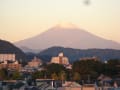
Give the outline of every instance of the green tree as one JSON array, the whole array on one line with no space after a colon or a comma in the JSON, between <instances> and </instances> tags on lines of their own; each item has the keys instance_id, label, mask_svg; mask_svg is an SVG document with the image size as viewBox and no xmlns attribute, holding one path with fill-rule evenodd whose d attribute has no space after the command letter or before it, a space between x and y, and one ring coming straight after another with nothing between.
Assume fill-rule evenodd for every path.
<instances>
[{"instance_id":1,"label":"green tree","mask_svg":"<svg viewBox=\"0 0 120 90\"><path fill-rule=\"evenodd\" d=\"M0 73L0 79L2 80L6 78L6 76L3 70L1 68Z\"/></svg>"},{"instance_id":2,"label":"green tree","mask_svg":"<svg viewBox=\"0 0 120 90\"><path fill-rule=\"evenodd\" d=\"M8 73L7 69L0 69L0 79L3 80L8 79Z\"/></svg>"},{"instance_id":3,"label":"green tree","mask_svg":"<svg viewBox=\"0 0 120 90\"><path fill-rule=\"evenodd\" d=\"M65 71L61 70L63 71L60 71L59 76L59 78L62 82L63 84L66 79L66 75Z\"/></svg>"},{"instance_id":4,"label":"green tree","mask_svg":"<svg viewBox=\"0 0 120 90\"><path fill-rule=\"evenodd\" d=\"M47 70L47 75L48 73L51 77L51 74L56 73L58 75L63 69L65 71L66 70L64 66L60 64L49 64L49 66L48 64L46 68Z\"/></svg>"},{"instance_id":5,"label":"green tree","mask_svg":"<svg viewBox=\"0 0 120 90\"><path fill-rule=\"evenodd\" d=\"M52 79L57 80L58 80L58 77L56 73L54 73L51 75Z\"/></svg>"},{"instance_id":6,"label":"green tree","mask_svg":"<svg viewBox=\"0 0 120 90\"><path fill-rule=\"evenodd\" d=\"M80 74L78 72L74 72L73 75L73 80L76 81L80 80L81 78L80 79Z\"/></svg>"},{"instance_id":7,"label":"green tree","mask_svg":"<svg viewBox=\"0 0 120 90\"><path fill-rule=\"evenodd\" d=\"M13 73L11 79L15 79L14 80L22 78L21 77L20 72L16 71L14 72Z\"/></svg>"},{"instance_id":8,"label":"green tree","mask_svg":"<svg viewBox=\"0 0 120 90\"><path fill-rule=\"evenodd\" d=\"M108 60L107 63L104 64L104 71L103 69L104 74L109 76L112 77L117 76L115 75L119 74L120 68L119 64L120 66L120 60L118 59L110 59L112 60Z\"/></svg>"},{"instance_id":9,"label":"green tree","mask_svg":"<svg viewBox=\"0 0 120 90\"><path fill-rule=\"evenodd\" d=\"M120 65L120 60L118 59L111 59L107 61L107 65L108 64L112 66Z\"/></svg>"},{"instance_id":10,"label":"green tree","mask_svg":"<svg viewBox=\"0 0 120 90\"><path fill-rule=\"evenodd\" d=\"M78 72L81 76L82 79L87 79L88 77L88 75L93 76L93 75L95 76L91 78L96 79L98 75L102 72L103 68L102 70L103 66L102 68L103 65L104 64L99 61L89 60L82 60L80 61L75 61L73 64L72 68L73 72Z\"/></svg>"},{"instance_id":11,"label":"green tree","mask_svg":"<svg viewBox=\"0 0 120 90\"><path fill-rule=\"evenodd\" d=\"M44 78L44 73L46 72L42 71L36 71L38 72L34 72L32 75L32 78L36 79L39 78Z\"/></svg>"}]
</instances>

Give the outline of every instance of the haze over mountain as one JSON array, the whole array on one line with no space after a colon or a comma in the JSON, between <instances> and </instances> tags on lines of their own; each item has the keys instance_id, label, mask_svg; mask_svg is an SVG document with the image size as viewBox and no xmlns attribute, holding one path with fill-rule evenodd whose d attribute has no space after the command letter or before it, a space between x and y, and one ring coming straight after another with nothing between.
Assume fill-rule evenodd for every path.
<instances>
[{"instance_id":1,"label":"haze over mountain","mask_svg":"<svg viewBox=\"0 0 120 90\"><path fill-rule=\"evenodd\" d=\"M16 42L15 41L15 45L19 46L20 47L22 46L27 47L33 49L44 49L54 46L58 46L74 48L79 49L97 48L102 49L110 48L111 49L120 49L120 44L116 42L111 40L107 40L105 39L92 34L84 30L79 28L72 24L59 24L49 29L45 32L43 32L43 33L33 37L23 40Z\"/></svg>"}]
</instances>

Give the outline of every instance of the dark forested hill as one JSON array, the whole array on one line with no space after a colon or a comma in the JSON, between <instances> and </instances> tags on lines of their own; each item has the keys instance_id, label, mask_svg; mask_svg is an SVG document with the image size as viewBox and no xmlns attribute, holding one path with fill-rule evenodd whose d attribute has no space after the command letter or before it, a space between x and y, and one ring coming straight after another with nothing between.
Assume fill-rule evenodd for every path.
<instances>
[{"instance_id":1,"label":"dark forested hill","mask_svg":"<svg viewBox=\"0 0 120 90\"><path fill-rule=\"evenodd\" d=\"M47 61L51 61L50 60L52 56L56 56L61 52L63 52L65 56L67 56L69 58L70 62L72 62L76 60L78 60L83 57L91 57L95 56L99 58L103 61L111 59L120 59L120 50L108 49L74 49L70 48L56 47L52 47L47 49L46 49L39 53L38 56L42 59Z\"/></svg>"},{"instance_id":2,"label":"dark forested hill","mask_svg":"<svg viewBox=\"0 0 120 90\"><path fill-rule=\"evenodd\" d=\"M16 58L17 60L21 60L25 61L26 60L26 56L24 52L23 52L18 48L11 43L7 41L3 40L0 40L0 51L1 55L3 53L15 53L16 54Z\"/></svg>"}]
</instances>

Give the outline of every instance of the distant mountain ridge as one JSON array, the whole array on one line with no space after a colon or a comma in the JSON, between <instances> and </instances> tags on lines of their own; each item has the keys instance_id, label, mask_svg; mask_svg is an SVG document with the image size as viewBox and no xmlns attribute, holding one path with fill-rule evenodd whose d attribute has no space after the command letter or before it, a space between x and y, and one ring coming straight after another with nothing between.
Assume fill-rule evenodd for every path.
<instances>
[{"instance_id":1,"label":"distant mountain ridge","mask_svg":"<svg viewBox=\"0 0 120 90\"><path fill-rule=\"evenodd\" d=\"M33 49L41 49L41 50L51 47L56 46L67 47L81 49L97 48L104 49L120 49L120 44L116 42L109 40L107 40L92 34L82 29L80 29L74 25L68 25L64 26L62 25L58 25L49 29L45 32L33 37L23 40L16 42L14 43L19 47L23 46Z\"/></svg>"},{"instance_id":2,"label":"distant mountain ridge","mask_svg":"<svg viewBox=\"0 0 120 90\"><path fill-rule=\"evenodd\" d=\"M80 58L87 57L93 57L94 56L99 58L100 60L105 61L109 60L110 59L120 59L120 50L108 49L75 49L71 48L57 47L52 47L47 49L46 49L37 54L37 56L46 61L50 61L51 59L51 57L56 56L61 52L63 52L65 56L67 56L69 58L70 62L73 62L77 60L80 60Z\"/></svg>"},{"instance_id":3,"label":"distant mountain ridge","mask_svg":"<svg viewBox=\"0 0 120 90\"><path fill-rule=\"evenodd\" d=\"M41 51L40 49L31 49L27 47L19 47L23 52L27 53L31 53L32 52L33 53L37 53Z\"/></svg>"}]
</instances>

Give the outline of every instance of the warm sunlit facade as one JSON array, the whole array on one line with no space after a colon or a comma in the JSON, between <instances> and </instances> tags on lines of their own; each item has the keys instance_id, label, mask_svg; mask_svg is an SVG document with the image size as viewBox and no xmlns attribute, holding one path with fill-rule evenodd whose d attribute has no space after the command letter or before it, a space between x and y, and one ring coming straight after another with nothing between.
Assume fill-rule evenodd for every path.
<instances>
[{"instance_id":1,"label":"warm sunlit facade","mask_svg":"<svg viewBox=\"0 0 120 90\"><path fill-rule=\"evenodd\" d=\"M69 63L69 62L68 58L63 55L63 53L58 53L60 54L56 57L52 57L51 62L51 63L55 63L59 64L68 65Z\"/></svg>"},{"instance_id":2,"label":"warm sunlit facade","mask_svg":"<svg viewBox=\"0 0 120 90\"><path fill-rule=\"evenodd\" d=\"M28 62L28 66L31 67L39 67L42 63L42 62L39 58L35 57L33 57L35 58L31 60L33 61Z\"/></svg>"},{"instance_id":3,"label":"warm sunlit facade","mask_svg":"<svg viewBox=\"0 0 120 90\"><path fill-rule=\"evenodd\" d=\"M0 61L15 61L15 54L0 54Z\"/></svg>"},{"instance_id":4,"label":"warm sunlit facade","mask_svg":"<svg viewBox=\"0 0 120 90\"><path fill-rule=\"evenodd\" d=\"M11 70L20 70L21 68L21 64L19 64L19 63L15 58L15 54L0 54L0 69L5 68Z\"/></svg>"}]
</instances>

